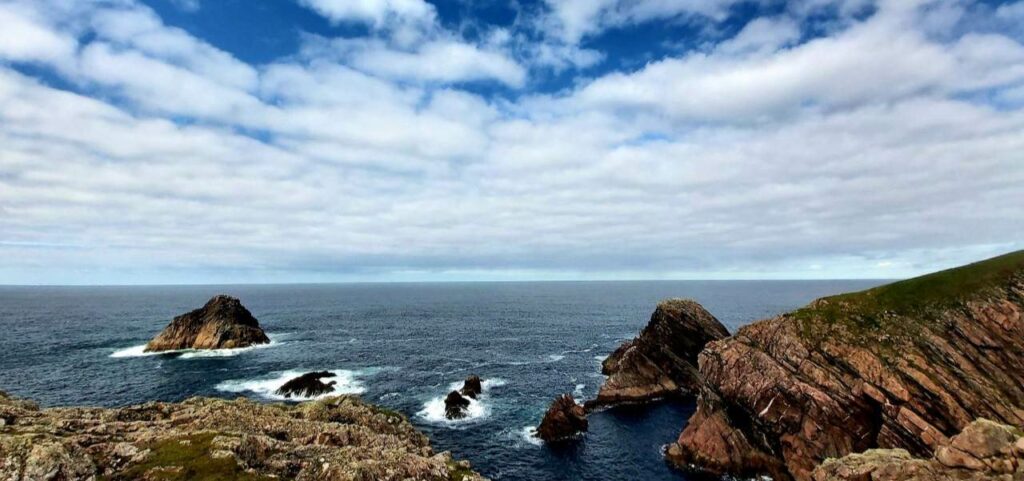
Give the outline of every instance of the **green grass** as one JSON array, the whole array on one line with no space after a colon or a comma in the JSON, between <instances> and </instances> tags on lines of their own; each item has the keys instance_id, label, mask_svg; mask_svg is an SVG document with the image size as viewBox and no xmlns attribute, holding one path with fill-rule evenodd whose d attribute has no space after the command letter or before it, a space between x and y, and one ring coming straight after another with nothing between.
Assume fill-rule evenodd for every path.
<instances>
[{"instance_id":1,"label":"green grass","mask_svg":"<svg viewBox=\"0 0 1024 481\"><path fill-rule=\"evenodd\" d=\"M461 467L455 460L449 460L446 462L449 472L449 481L462 481L469 478L474 474L472 470L467 468Z\"/></svg>"},{"instance_id":2,"label":"green grass","mask_svg":"<svg viewBox=\"0 0 1024 481\"><path fill-rule=\"evenodd\" d=\"M125 480L148 479L156 481L268 481L274 478L255 475L247 472L238 465L233 457L215 458L211 455L212 449L211 443L217 435L213 433L200 433L156 442L150 446L151 454L141 463L130 467L112 478L112 480Z\"/></svg>"},{"instance_id":3,"label":"green grass","mask_svg":"<svg viewBox=\"0 0 1024 481\"><path fill-rule=\"evenodd\" d=\"M894 346L920 333L922 329L934 327L944 311L972 300L982 299L1004 288L1011 277L1024 271L1024 251L1018 251L987 260L877 287L869 290L824 298L822 302L800 309L792 314L800 323L801 331L806 338L819 340L830 337L852 342Z\"/></svg>"}]
</instances>

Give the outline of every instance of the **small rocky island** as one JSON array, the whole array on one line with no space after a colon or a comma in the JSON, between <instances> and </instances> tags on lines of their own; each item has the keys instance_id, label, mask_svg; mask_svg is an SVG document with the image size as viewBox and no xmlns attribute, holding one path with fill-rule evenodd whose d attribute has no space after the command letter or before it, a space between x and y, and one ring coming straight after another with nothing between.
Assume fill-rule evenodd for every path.
<instances>
[{"instance_id":1,"label":"small rocky island","mask_svg":"<svg viewBox=\"0 0 1024 481\"><path fill-rule=\"evenodd\" d=\"M470 398L474 400L478 398L482 392L482 381L480 377L476 375L471 375L464 381L463 386L460 390L454 390L449 393L444 400L445 408L445 416L447 419L454 420L465 418L468 413L468 409L471 404Z\"/></svg>"},{"instance_id":2,"label":"small rocky island","mask_svg":"<svg viewBox=\"0 0 1024 481\"><path fill-rule=\"evenodd\" d=\"M289 399L293 396L309 398L315 397L330 393L334 391L335 381L323 382L322 379L337 376L333 373L328 371L318 371L304 374L290 380L277 389L275 393Z\"/></svg>"},{"instance_id":3,"label":"small rocky island","mask_svg":"<svg viewBox=\"0 0 1024 481\"><path fill-rule=\"evenodd\" d=\"M607 377L596 398L585 403L587 410L619 404L640 403L662 398L696 393L700 385L700 375L697 365L698 355L707 343L727 337L729 332L717 319L695 301L682 299L672 299L661 302L654 311L648 324L637 338L624 343L611 354L602 364L602 371Z\"/></svg>"},{"instance_id":4,"label":"small rocky island","mask_svg":"<svg viewBox=\"0 0 1024 481\"><path fill-rule=\"evenodd\" d=\"M295 405L265 404L239 399L231 401L197 397L178 403L155 402L114 409L92 408L65 408L39 409L35 404L0 394L0 479L14 481L58 480L63 481L206 480L229 481L318 480L358 481L367 480L482 481L466 462L453 460L448 452L434 453L426 436L416 430L402 415L365 403L356 397L343 396Z\"/></svg>"},{"instance_id":5,"label":"small rocky island","mask_svg":"<svg viewBox=\"0 0 1024 481\"><path fill-rule=\"evenodd\" d=\"M172 351L186 349L229 349L269 343L270 340L260 326L258 321L241 303L237 298L225 295L217 295L209 300L203 307L182 315L175 317L169 325L146 345L145 352Z\"/></svg>"},{"instance_id":6,"label":"small rocky island","mask_svg":"<svg viewBox=\"0 0 1024 481\"><path fill-rule=\"evenodd\" d=\"M859 292L820 299L802 309L743 327L731 338L709 343L699 357L700 386L697 410L677 440L667 451L667 460L681 468L744 477L768 474L778 481L841 480L1024 479L1024 466L1020 462L1020 427L1024 425L1024 250L989 260ZM992 452L980 433L996 434L999 453ZM888 474L903 470L921 473L920 477L894 477ZM1005 437L980 418L1007 426ZM869 470L870 475L849 474Z\"/></svg>"},{"instance_id":7,"label":"small rocky island","mask_svg":"<svg viewBox=\"0 0 1024 481\"><path fill-rule=\"evenodd\" d=\"M546 413L536 432L537 437L549 443L572 439L589 428L585 408L577 403L570 394L563 394L554 401Z\"/></svg>"}]
</instances>

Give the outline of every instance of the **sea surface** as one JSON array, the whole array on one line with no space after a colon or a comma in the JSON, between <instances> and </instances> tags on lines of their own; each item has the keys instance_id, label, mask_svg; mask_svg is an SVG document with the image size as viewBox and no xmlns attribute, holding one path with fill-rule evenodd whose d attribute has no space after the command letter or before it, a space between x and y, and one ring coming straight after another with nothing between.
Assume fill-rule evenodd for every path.
<instances>
[{"instance_id":1,"label":"sea surface","mask_svg":"<svg viewBox=\"0 0 1024 481\"><path fill-rule=\"evenodd\" d=\"M590 430L579 442L549 448L529 435L554 397L569 392L581 401L595 395L601 383L600 362L623 341L636 336L661 298L690 297L700 302L733 332L745 324L802 306L816 297L871 287L880 281L654 281L650 282L568 282L105 287L0 287L0 389L50 406L71 405L117 406L154 400L177 401L191 396L248 397L269 402L279 400L272 391L290 377L313 370L335 370L340 390L404 413L414 424L429 435L436 451L449 450L458 458L469 459L476 470L495 480L694 480L667 467L661 455L662 447L676 438L695 408L694 401L664 402L652 406L615 408L591 415ZM203 305L213 294L234 294L252 311L273 340L270 346L242 350L143 355L142 346L175 316ZM442 397L471 373L485 378L485 392L467 420L455 422L444 420Z\"/></svg>"}]
</instances>

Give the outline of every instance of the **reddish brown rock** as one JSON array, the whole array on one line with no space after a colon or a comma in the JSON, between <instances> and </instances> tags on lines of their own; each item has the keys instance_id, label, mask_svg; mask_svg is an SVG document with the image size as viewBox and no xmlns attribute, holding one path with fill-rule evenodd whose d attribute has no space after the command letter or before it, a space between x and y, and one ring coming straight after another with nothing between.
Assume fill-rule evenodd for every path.
<instances>
[{"instance_id":1,"label":"reddish brown rock","mask_svg":"<svg viewBox=\"0 0 1024 481\"><path fill-rule=\"evenodd\" d=\"M815 467L827 459L876 448L903 449L916 458L928 456L977 417L1017 426L1024 425L1024 292L1024 251L986 261L861 292L825 298L793 313L748 325L730 338L709 343L698 361L705 384L698 398L698 410L667 455L670 462L685 468L697 467L718 474L769 473L777 479L809 480Z\"/></svg>"},{"instance_id":2,"label":"reddish brown rock","mask_svg":"<svg viewBox=\"0 0 1024 481\"><path fill-rule=\"evenodd\" d=\"M270 341L260 326L258 322L237 298L224 295L219 295L212 298L201 308L176 317L172 321L166 328L147 344L145 351L150 352L189 349L229 349L269 343Z\"/></svg>"},{"instance_id":3,"label":"reddish brown rock","mask_svg":"<svg viewBox=\"0 0 1024 481\"><path fill-rule=\"evenodd\" d=\"M549 408L537 430L537 437L547 442L555 442L572 438L588 429L588 423L585 409L580 405L567 393L555 399Z\"/></svg>"},{"instance_id":4,"label":"reddish brown rock","mask_svg":"<svg viewBox=\"0 0 1024 481\"><path fill-rule=\"evenodd\" d=\"M979 481L1018 481L1024 478L1024 451L1017 444L1024 445L1024 436L1020 429L982 419L973 422L950 440L941 444L933 457L929 459L914 458L904 449L875 449L837 459L827 460L812 473L813 481Z\"/></svg>"},{"instance_id":5,"label":"reddish brown rock","mask_svg":"<svg viewBox=\"0 0 1024 481\"><path fill-rule=\"evenodd\" d=\"M692 300L672 299L660 303L652 315L650 321L637 338L623 344L603 362L602 371L608 377L600 389L596 399L585 403L588 409L611 405L629 403L640 403L660 398L694 393L698 389L700 376L697 367L697 356L708 342L728 336L728 331L719 321L701 306Z\"/></svg>"}]
</instances>

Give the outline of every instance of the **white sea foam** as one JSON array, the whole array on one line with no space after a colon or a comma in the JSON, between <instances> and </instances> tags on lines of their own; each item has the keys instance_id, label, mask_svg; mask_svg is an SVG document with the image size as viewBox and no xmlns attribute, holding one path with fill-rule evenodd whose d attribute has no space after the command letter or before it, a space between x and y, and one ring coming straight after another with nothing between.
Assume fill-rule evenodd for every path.
<instances>
[{"instance_id":1,"label":"white sea foam","mask_svg":"<svg viewBox=\"0 0 1024 481\"><path fill-rule=\"evenodd\" d=\"M583 391L585 387L585 384L576 384L575 388L573 392L574 397L578 400L582 398L583 396Z\"/></svg>"},{"instance_id":2,"label":"white sea foam","mask_svg":"<svg viewBox=\"0 0 1024 481\"><path fill-rule=\"evenodd\" d=\"M562 360L565 356L561 354L552 354L548 356L548 361L551 362L557 362Z\"/></svg>"},{"instance_id":3,"label":"white sea foam","mask_svg":"<svg viewBox=\"0 0 1024 481\"><path fill-rule=\"evenodd\" d=\"M535 446L539 446L543 445L543 441L536 436L537 431L535 426L524 426L519 432L521 438L528 443Z\"/></svg>"},{"instance_id":4,"label":"white sea foam","mask_svg":"<svg viewBox=\"0 0 1024 481\"><path fill-rule=\"evenodd\" d=\"M239 348L227 349L193 349L171 350L155 352L145 352L146 344L133 346L115 351L108 357L115 358L122 358L143 357L165 355L169 355L176 356L181 359L232 357L249 351L268 348L278 346L282 344L279 335L270 335L271 342L266 344L261 344Z\"/></svg>"},{"instance_id":5,"label":"white sea foam","mask_svg":"<svg viewBox=\"0 0 1024 481\"><path fill-rule=\"evenodd\" d=\"M426 402L421 410L416 415L429 422L453 426L469 423L485 419L490 416L491 410L489 391L494 388L503 386L507 383L503 378L485 379L481 384L482 392L478 399L466 398L470 403L466 410L466 417L452 420L445 417L445 407L444 400L451 391L458 390L463 386L461 381L451 383L446 391L440 396L432 398Z\"/></svg>"},{"instance_id":6,"label":"white sea foam","mask_svg":"<svg viewBox=\"0 0 1024 481\"><path fill-rule=\"evenodd\" d=\"M345 394L362 394L366 389L359 378L367 374L363 371L339 370L330 370L336 377L324 378L323 382L335 382L334 391L318 396L311 397L293 396L289 398L276 394L276 391L288 381L311 371L307 370L289 370L282 372L275 372L270 376L245 380L230 380L219 383L215 387L218 391L236 393L252 393L271 400L286 400L303 401Z\"/></svg>"}]
</instances>

